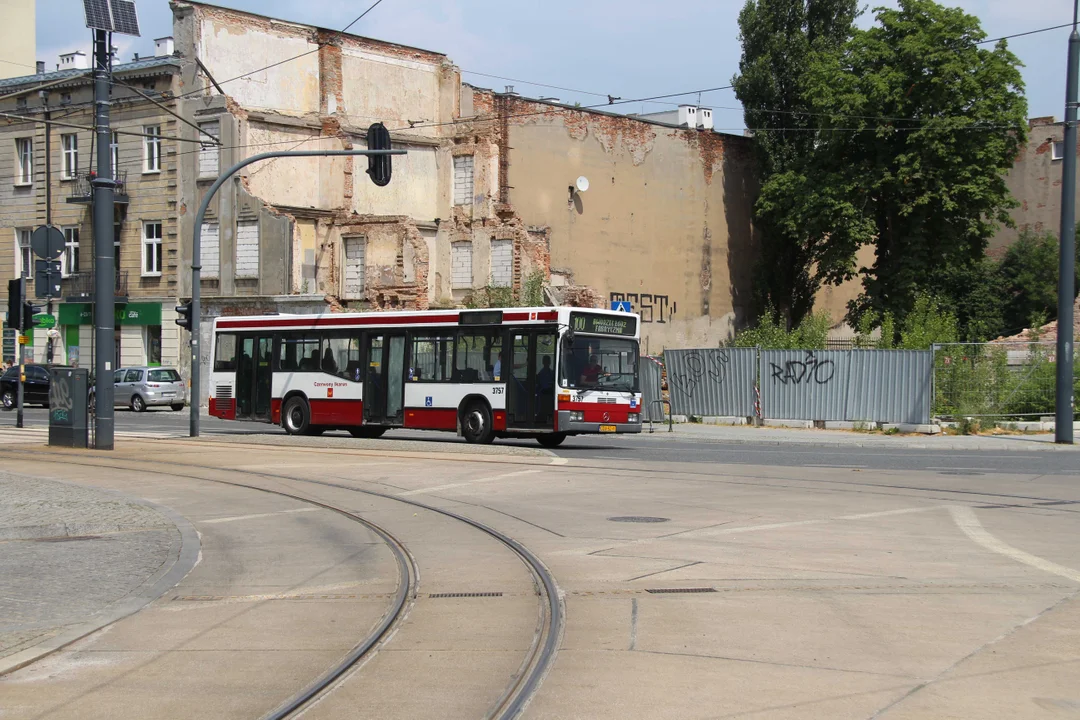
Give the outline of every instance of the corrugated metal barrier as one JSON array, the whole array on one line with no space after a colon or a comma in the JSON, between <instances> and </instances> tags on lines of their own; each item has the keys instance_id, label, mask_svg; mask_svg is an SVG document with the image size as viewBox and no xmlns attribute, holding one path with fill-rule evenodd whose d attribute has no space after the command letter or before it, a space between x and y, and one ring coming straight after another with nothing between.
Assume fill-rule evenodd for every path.
<instances>
[{"instance_id":1,"label":"corrugated metal barrier","mask_svg":"<svg viewBox=\"0 0 1080 720\"><path fill-rule=\"evenodd\" d=\"M757 348L707 348L706 349L666 350L664 354L672 413L678 415L719 416L734 416L749 417L754 415L754 384L757 371Z\"/></svg>"},{"instance_id":2,"label":"corrugated metal barrier","mask_svg":"<svg viewBox=\"0 0 1080 720\"><path fill-rule=\"evenodd\" d=\"M643 355L640 359L639 372L639 378L642 395L642 422L663 422L665 418L662 396L662 379L663 367L657 360Z\"/></svg>"}]
</instances>

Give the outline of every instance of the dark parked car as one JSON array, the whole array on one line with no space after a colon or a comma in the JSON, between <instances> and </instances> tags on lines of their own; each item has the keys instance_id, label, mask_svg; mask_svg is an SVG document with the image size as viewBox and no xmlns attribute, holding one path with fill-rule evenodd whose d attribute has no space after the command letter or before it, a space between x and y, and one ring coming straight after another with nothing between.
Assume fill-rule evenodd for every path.
<instances>
[{"instance_id":1,"label":"dark parked car","mask_svg":"<svg viewBox=\"0 0 1080 720\"><path fill-rule=\"evenodd\" d=\"M41 405L47 408L49 403L50 371L51 367L67 367L57 365L49 366L33 364L25 364L26 378L24 385L24 405ZM5 410L15 409L17 402L17 396L19 365L8 369L0 379L0 403Z\"/></svg>"}]
</instances>

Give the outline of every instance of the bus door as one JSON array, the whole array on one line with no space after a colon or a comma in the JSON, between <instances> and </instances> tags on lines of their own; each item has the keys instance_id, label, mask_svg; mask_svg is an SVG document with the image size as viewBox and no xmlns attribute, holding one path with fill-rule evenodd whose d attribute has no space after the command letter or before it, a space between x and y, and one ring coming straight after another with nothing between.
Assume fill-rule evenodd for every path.
<instances>
[{"instance_id":1,"label":"bus door","mask_svg":"<svg viewBox=\"0 0 1080 720\"><path fill-rule=\"evenodd\" d=\"M507 395L508 428L549 429L554 428L555 396L555 359L556 337L554 332L542 330L511 330L509 346L506 355L508 359Z\"/></svg>"},{"instance_id":2,"label":"bus door","mask_svg":"<svg viewBox=\"0 0 1080 720\"><path fill-rule=\"evenodd\" d=\"M405 380L405 351L406 345L404 332L373 333L366 334L365 347L365 357L367 357L367 370L365 375L363 413L365 423L382 424L401 424L403 420L404 386Z\"/></svg>"},{"instance_id":3,"label":"bus door","mask_svg":"<svg viewBox=\"0 0 1080 720\"><path fill-rule=\"evenodd\" d=\"M236 399L236 418L266 421L271 421L271 410L272 376L271 361L273 349L273 337L266 335L250 335L239 338L240 351L237 363L235 395Z\"/></svg>"}]
</instances>

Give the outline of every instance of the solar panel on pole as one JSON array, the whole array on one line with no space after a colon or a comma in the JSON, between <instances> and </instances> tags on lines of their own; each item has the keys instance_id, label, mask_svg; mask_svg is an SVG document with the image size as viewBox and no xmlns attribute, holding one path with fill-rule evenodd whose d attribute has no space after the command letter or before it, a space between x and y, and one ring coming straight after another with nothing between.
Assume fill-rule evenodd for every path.
<instances>
[{"instance_id":1,"label":"solar panel on pole","mask_svg":"<svg viewBox=\"0 0 1080 720\"><path fill-rule=\"evenodd\" d=\"M83 0L86 19L86 24L88 28L136 36L140 36L138 18L135 3L131 0Z\"/></svg>"},{"instance_id":2,"label":"solar panel on pole","mask_svg":"<svg viewBox=\"0 0 1080 720\"><path fill-rule=\"evenodd\" d=\"M84 0L84 7L87 27L93 29L99 29L111 32L113 30L112 15L109 6L108 0Z\"/></svg>"}]
</instances>

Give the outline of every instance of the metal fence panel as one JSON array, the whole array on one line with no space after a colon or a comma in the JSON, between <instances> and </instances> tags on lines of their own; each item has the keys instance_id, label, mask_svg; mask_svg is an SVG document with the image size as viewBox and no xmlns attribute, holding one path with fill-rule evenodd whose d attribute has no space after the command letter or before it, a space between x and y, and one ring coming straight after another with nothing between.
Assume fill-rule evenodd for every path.
<instances>
[{"instance_id":1,"label":"metal fence panel","mask_svg":"<svg viewBox=\"0 0 1080 720\"><path fill-rule=\"evenodd\" d=\"M930 420L931 396L932 356L931 351L894 350L852 350L845 421L927 424Z\"/></svg>"},{"instance_id":2,"label":"metal fence panel","mask_svg":"<svg viewBox=\"0 0 1080 720\"><path fill-rule=\"evenodd\" d=\"M671 412L680 415L748 417L754 415L754 387L757 353L757 348L707 348L703 349L665 350L664 357L667 370Z\"/></svg>"},{"instance_id":3,"label":"metal fence panel","mask_svg":"<svg viewBox=\"0 0 1080 720\"><path fill-rule=\"evenodd\" d=\"M845 420L851 351L785 350L763 350L761 354L761 409L763 418L837 421Z\"/></svg>"},{"instance_id":4,"label":"metal fence panel","mask_svg":"<svg viewBox=\"0 0 1080 720\"><path fill-rule=\"evenodd\" d=\"M662 399L662 379L663 367L658 361L646 356L641 356L639 367L639 377L643 403L641 419L642 422L663 422L665 417Z\"/></svg>"},{"instance_id":5,"label":"metal fence panel","mask_svg":"<svg viewBox=\"0 0 1080 720\"><path fill-rule=\"evenodd\" d=\"M933 411L935 416L946 418L975 417L1036 417L1054 414L1056 394L1056 344L1049 342L993 342L989 343L959 343L935 345L933 365L935 395ZM1074 393L1080 393L1080 363L1074 372Z\"/></svg>"}]
</instances>

